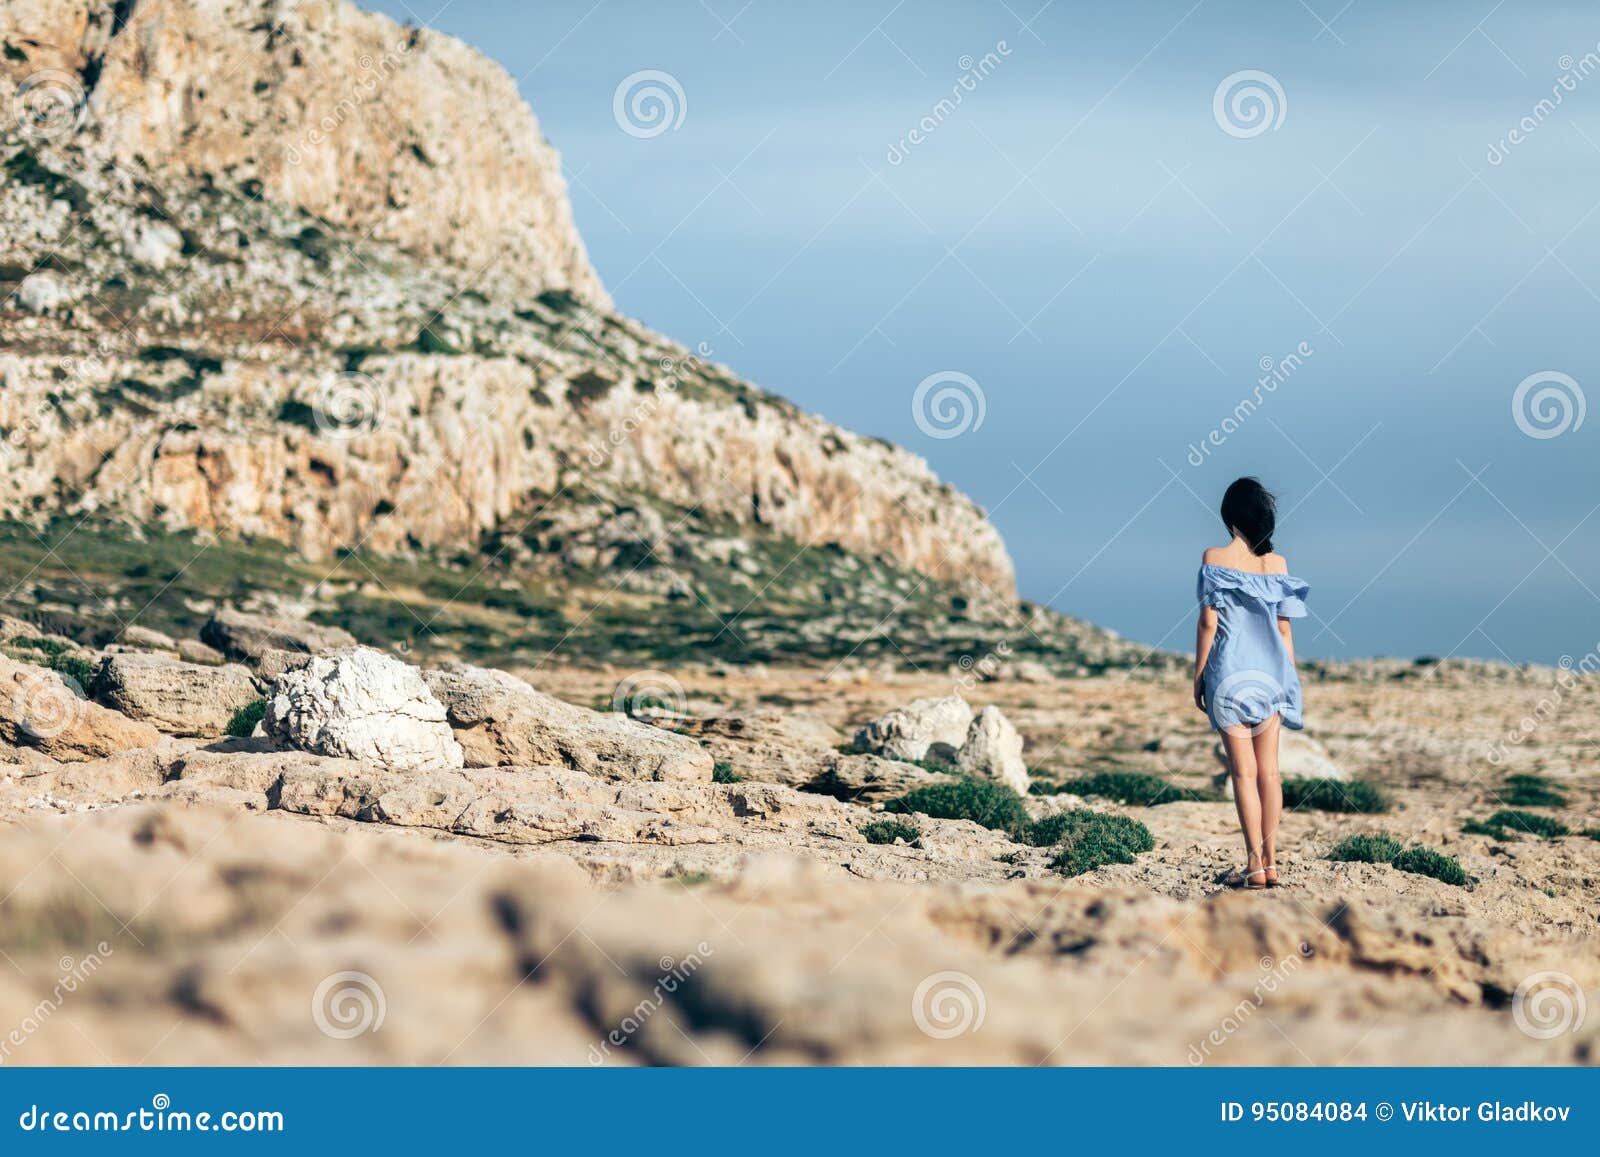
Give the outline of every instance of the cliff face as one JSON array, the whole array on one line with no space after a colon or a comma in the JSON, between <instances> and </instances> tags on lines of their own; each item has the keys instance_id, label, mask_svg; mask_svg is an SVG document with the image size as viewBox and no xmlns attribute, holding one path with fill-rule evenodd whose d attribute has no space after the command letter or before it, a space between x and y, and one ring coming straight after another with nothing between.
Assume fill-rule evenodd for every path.
<instances>
[{"instance_id":1,"label":"cliff face","mask_svg":"<svg viewBox=\"0 0 1600 1157\"><path fill-rule=\"evenodd\" d=\"M146 169L157 182L208 175L344 228L465 272L479 287L526 293L561 286L603 305L607 299L572 222L558 158L506 72L452 37L402 26L337 0L6 0L0 26L11 49L0 66L10 85L28 85L36 107L53 102L59 110L81 97L81 134L115 165Z\"/></svg>"},{"instance_id":2,"label":"cliff face","mask_svg":"<svg viewBox=\"0 0 1600 1157\"><path fill-rule=\"evenodd\" d=\"M460 43L333 2L5 0L0 102L23 111L7 128L0 212L0 514L18 518L106 509L164 525L280 540L315 558L346 547L474 549L490 535L516 537L543 511L588 523L643 503L659 510L666 538L688 517L717 524L719 534L768 535L870 557L1005 600L1015 594L1010 560L984 514L905 451L839 429L737 379L706 350L692 353L613 313L572 223L558 161L506 73Z\"/></svg>"}]
</instances>

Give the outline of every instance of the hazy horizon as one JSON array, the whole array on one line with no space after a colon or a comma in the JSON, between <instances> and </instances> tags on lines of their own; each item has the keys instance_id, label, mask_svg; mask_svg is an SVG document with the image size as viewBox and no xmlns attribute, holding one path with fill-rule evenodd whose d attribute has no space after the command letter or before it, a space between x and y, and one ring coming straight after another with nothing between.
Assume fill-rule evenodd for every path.
<instances>
[{"instance_id":1,"label":"hazy horizon","mask_svg":"<svg viewBox=\"0 0 1600 1157\"><path fill-rule=\"evenodd\" d=\"M1232 477L1255 473L1281 496L1280 548L1312 589L1312 617L1297 632L1305 656L1460 655L1552 663L1600 645L1599 418L1578 421L1598 375L1588 335L1600 308L1600 81L1600 12L1569 3L1530 12L1437 3L1255 6L1232 3L815 3L796 13L761 0L549 2L534 12L505 0L385 0L364 5L460 37L506 66L562 156L579 227L618 308L838 424L905 445L990 511L1015 560L1021 594L1142 641L1183 650L1192 632L1194 574L1202 547L1224 540L1214 507ZM968 375L982 392L983 421L952 438L912 410L917 384L938 373ZM629 119L615 104L624 79L648 69L667 74L675 128ZM1213 102L1225 77L1253 70L1280 116L1268 129ZM1546 371L1570 376L1528 386L1520 424L1512 412L1518 384Z\"/></svg>"}]
</instances>

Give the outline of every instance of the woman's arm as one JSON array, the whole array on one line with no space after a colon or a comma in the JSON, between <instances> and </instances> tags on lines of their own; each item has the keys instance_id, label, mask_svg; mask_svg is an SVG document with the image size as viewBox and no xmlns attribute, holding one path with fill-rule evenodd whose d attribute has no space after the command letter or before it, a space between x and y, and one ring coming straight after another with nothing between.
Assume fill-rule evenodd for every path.
<instances>
[{"instance_id":1,"label":"woman's arm","mask_svg":"<svg viewBox=\"0 0 1600 1157\"><path fill-rule=\"evenodd\" d=\"M1276 620L1279 632L1285 643L1292 666L1295 664L1295 656L1291 620L1280 617Z\"/></svg>"},{"instance_id":2,"label":"woman's arm","mask_svg":"<svg viewBox=\"0 0 1600 1157\"><path fill-rule=\"evenodd\" d=\"M1196 707L1202 711L1206 710L1202 677L1216 636L1218 620L1218 612L1214 607L1202 605L1197 623L1195 667L1193 694Z\"/></svg>"}]
</instances>

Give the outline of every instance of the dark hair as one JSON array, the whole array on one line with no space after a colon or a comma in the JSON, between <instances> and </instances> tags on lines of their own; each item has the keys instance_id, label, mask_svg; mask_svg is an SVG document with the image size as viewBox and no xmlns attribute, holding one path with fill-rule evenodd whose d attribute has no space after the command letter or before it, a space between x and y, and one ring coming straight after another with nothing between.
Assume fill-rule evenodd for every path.
<instances>
[{"instance_id":1,"label":"dark hair","mask_svg":"<svg viewBox=\"0 0 1600 1157\"><path fill-rule=\"evenodd\" d=\"M1253 476L1236 479L1228 488L1221 503L1221 518L1228 530L1243 539L1257 557L1273 551L1272 535L1275 531L1276 509L1274 496Z\"/></svg>"}]
</instances>

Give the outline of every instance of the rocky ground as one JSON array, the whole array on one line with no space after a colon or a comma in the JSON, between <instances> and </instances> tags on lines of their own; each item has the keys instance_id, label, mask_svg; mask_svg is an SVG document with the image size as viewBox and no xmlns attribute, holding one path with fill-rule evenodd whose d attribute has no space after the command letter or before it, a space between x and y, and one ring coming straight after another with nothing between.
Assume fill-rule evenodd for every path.
<instances>
[{"instance_id":1,"label":"rocky ground","mask_svg":"<svg viewBox=\"0 0 1600 1157\"><path fill-rule=\"evenodd\" d=\"M1285 744L1285 769L1301 783L1281 835L1287 888L1244 894L1220 882L1241 851L1205 721L1189 706L1185 659L1016 599L1011 559L987 515L906 450L840 429L613 310L572 223L560 162L505 72L459 42L330 0L7 0L0 21L0 347L0 1063L1149 1063L1593 1063L1600 1027L1582 995L1600 984L1594 675L1452 661L1305 664L1310 735ZM1350 837L1380 835L1354 859L1329 859Z\"/></svg>"},{"instance_id":2,"label":"rocky ground","mask_svg":"<svg viewBox=\"0 0 1600 1157\"><path fill-rule=\"evenodd\" d=\"M982 682L969 672L896 674L829 667L488 670L445 661L420 668L305 621L220 613L193 639L135 631L100 649L6 618L0 667L0 1025L4 1063L1267 1063L1593 1063L1600 1021L1575 1003L1600 983L1600 842L1590 838L1600 787L1593 679L1459 664L1369 664L1308 675L1308 741L1284 748L1289 773L1371 780L1390 798L1385 814L1343 814L1302 806L1283 822L1285 889L1246 894L1218 882L1240 856L1230 803L1208 795L1218 764L1182 676L1057 678L1023 667ZM1051 866L1055 850L969 820L888 813L908 790L959 781L956 770L981 782L1023 782L1029 818L1086 810L1146 824L1150 850L1069 878ZM1509 774L1537 775L1563 802L1530 809L1573 830L1567 837L1464 834L1462 824L1494 813ZM1470 878L1460 885L1382 865L1324 858L1347 835L1381 831L1454 857ZM1144 772L1203 797L1145 807L1047 789L1093 772ZM861 829L891 817L915 824L913 840L872 844Z\"/></svg>"}]
</instances>

